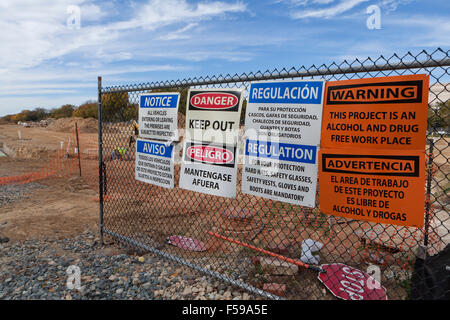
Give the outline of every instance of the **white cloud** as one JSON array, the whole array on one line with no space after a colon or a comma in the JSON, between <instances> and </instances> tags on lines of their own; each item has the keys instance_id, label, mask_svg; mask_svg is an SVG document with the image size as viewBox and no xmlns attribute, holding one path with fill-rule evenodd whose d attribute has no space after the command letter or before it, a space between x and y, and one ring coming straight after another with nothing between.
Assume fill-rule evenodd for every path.
<instances>
[{"instance_id":1,"label":"white cloud","mask_svg":"<svg viewBox=\"0 0 450 320\"><path fill-rule=\"evenodd\" d=\"M247 11L246 4L238 0L229 2L221 1L202 1L194 4L187 0L148 0L144 2L126 4L122 2L113 4L96 0L0 0L0 86L0 117L6 104L19 101L20 96L9 101L5 95L24 95L24 101L29 101L29 94L36 94L45 105L46 101L61 101L60 96L67 93L66 102L77 95L72 89L80 91L89 86L96 88L96 75L109 76L108 80L117 79L127 79L128 74L136 75L152 72L188 70L186 66L171 62L166 59L167 47L155 45L155 39L170 45L174 39L178 41L187 37L188 33L205 21L210 21L216 18ZM68 13L67 8L74 5L81 8L81 29L71 29L67 27ZM209 59L216 49L201 51L196 59ZM231 60L240 58L230 52L221 52L219 59ZM159 63L146 64L147 59L160 55ZM48 95L59 96L53 100ZM181 52L180 47L175 47L175 51ZM187 60L180 55L179 60ZM60 84L65 81L68 85ZM122 12L119 8L127 10Z\"/></svg>"},{"instance_id":2,"label":"white cloud","mask_svg":"<svg viewBox=\"0 0 450 320\"><path fill-rule=\"evenodd\" d=\"M198 23L189 23L189 24L182 28L161 36L157 39L164 40L172 40L187 39L190 37L189 36L186 32L192 29L197 26L198 26Z\"/></svg>"},{"instance_id":3,"label":"white cloud","mask_svg":"<svg viewBox=\"0 0 450 320\"><path fill-rule=\"evenodd\" d=\"M86 4L88 5L84 5L80 6L81 14L81 20L84 21L89 21L89 22L93 21L97 21L107 16L108 12L105 8L101 8L100 6L92 4Z\"/></svg>"},{"instance_id":4,"label":"white cloud","mask_svg":"<svg viewBox=\"0 0 450 320\"><path fill-rule=\"evenodd\" d=\"M318 8L302 10L297 10L291 13L291 17L295 19L316 18L331 18L341 14L348 11L352 9L358 5L369 0L342 0L337 4L332 5L334 6L330 6L323 8Z\"/></svg>"},{"instance_id":5,"label":"white cloud","mask_svg":"<svg viewBox=\"0 0 450 320\"><path fill-rule=\"evenodd\" d=\"M291 12L291 17L295 19L318 18L332 18L351 10L360 4L370 0L276 0L280 3L285 3L292 7L297 8ZM398 6L408 4L417 0L379 0L373 4L380 5L382 9L391 12L397 10ZM306 9L300 10L296 7L302 7Z\"/></svg>"},{"instance_id":6,"label":"white cloud","mask_svg":"<svg viewBox=\"0 0 450 320\"><path fill-rule=\"evenodd\" d=\"M408 4L416 0L381 0L379 4L385 9L389 11L394 11L399 7L397 6Z\"/></svg>"},{"instance_id":7,"label":"white cloud","mask_svg":"<svg viewBox=\"0 0 450 320\"><path fill-rule=\"evenodd\" d=\"M180 29L167 35L168 39L177 39L185 31L189 30L199 21L223 14L241 12L246 11L246 5L239 1L234 3L214 2L202 2L195 5L189 3L185 0L151 0L140 6L136 7L131 19L100 24L90 24L85 26L83 18L89 21L95 21L105 14L104 9L88 0L61 0L56 2L51 0L37 0L33 1L21 0L2 0L2 5L6 8L0 11L0 43L5 44L0 47L0 68L13 69L21 69L36 66L46 61L91 47L103 48L98 58L104 58L106 54L111 62L115 57L119 60L130 59L130 54L124 51L112 54L108 53L106 47L114 46L125 40L129 31L140 28L151 30L173 24L186 24ZM66 10L69 5L79 5L81 9L81 29L70 30L66 24L69 15Z\"/></svg>"}]
</instances>

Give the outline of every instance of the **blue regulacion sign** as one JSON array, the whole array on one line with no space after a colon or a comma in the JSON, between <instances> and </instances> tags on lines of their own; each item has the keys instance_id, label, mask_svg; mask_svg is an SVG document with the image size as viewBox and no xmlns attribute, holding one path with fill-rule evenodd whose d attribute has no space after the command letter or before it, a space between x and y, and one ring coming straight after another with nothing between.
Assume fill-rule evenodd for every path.
<instances>
[{"instance_id":1,"label":"blue regulacion sign","mask_svg":"<svg viewBox=\"0 0 450 320\"><path fill-rule=\"evenodd\" d=\"M284 81L282 82L256 82L251 84L248 103L299 104L321 104L324 82L322 81Z\"/></svg>"},{"instance_id":2,"label":"blue regulacion sign","mask_svg":"<svg viewBox=\"0 0 450 320\"><path fill-rule=\"evenodd\" d=\"M247 139L245 149L245 156L261 157L276 160L287 161L301 163L316 164L316 152L317 148L316 146L300 145L285 143L280 143L264 141L248 140Z\"/></svg>"}]
</instances>

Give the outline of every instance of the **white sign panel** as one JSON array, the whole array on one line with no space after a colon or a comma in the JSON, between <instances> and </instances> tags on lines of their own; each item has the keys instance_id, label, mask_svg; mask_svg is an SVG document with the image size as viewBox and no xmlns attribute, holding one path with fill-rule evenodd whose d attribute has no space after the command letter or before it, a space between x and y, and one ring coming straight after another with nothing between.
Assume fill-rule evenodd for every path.
<instances>
[{"instance_id":1,"label":"white sign panel","mask_svg":"<svg viewBox=\"0 0 450 320\"><path fill-rule=\"evenodd\" d=\"M245 147L245 160L242 179L242 192L245 193L270 199L309 207L315 207L315 199L317 179L317 146L311 146L299 145L261 141L247 139Z\"/></svg>"},{"instance_id":2,"label":"white sign panel","mask_svg":"<svg viewBox=\"0 0 450 320\"><path fill-rule=\"evenodd\" d=\"M257 133L259 140L269 140L289 143L311 145L319 145L320 141L323 101L324 81L320 80L306 80L300 81L255 82L251 83L246 111L245 126L246 131Z\"/></svg>"},{"instance_id":3,"label":"white sign panel","mask_svg":"<svg viewBox=\"0 0 450 320\"><path fill-rule=\"evenodd\" d=\"M318 167L318 149L320 145L320 136L323 101L324 81L308 80L310 81L290 81L256 82L251 84L246 112L246 138L244 154L244 164L242 180L242 192L270 199L310 207L315 207Z\"/></svg>"},{"instance_id":4,"label":"white sign panel","mask_svg":"<svg viewBox=\"0 0 450 320\"><path fill-rule=\"evenodd\" d=\"M178 115L179 93L150 93L140 94L139 99L139 136L145 138L151 139L174 140L178 140Z\"/></svg>"},{"instance_id":5,"label":"white sign panel","mask_svg":"<svg viewBox=\"0 0 450 320\"><path fill-rule=\"evenodd\" d=\"M174 174L173 145L168 146L162 143L156 141L137 139L136 144L135 180L171 189L174 188Z\"/></svg>"},{"instance_id":6,"label":"white sign panel","mask_svg":"<svg viewBox=\"0 0 450 320\"><path fill-rule=\"evenodd\" d=\"M227 145L185 141L184 145L183 158L179 184L180 188L212 195L232 198L236 198L237 158L237 147L233 145Z\"/></svg>"},{"instance_id":7,"label":"white sign panel","mask_svg":"<svg viewBox=\"0 0 450 320\"><path fill-rule=\"evenodd\" d=\"M243 97L243 90L239 89L190 89L188 95L186 117L186 131L187 139L193 141L197 141L232 144L237 144L238 134Z\"/></svg>"}]
</instances>

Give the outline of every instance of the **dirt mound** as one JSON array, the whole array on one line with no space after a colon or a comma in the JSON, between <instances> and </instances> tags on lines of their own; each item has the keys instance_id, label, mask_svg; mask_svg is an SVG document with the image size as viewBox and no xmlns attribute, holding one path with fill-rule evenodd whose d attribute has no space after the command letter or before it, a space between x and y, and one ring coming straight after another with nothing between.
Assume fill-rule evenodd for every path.
<instances>
[{"instance_id":1,"label":"dirt mound","mask_svg":"<svg viewBox=\"0 0 450 320\"><path fill-rule=\"evenodd\" d=\"M79 133L96 133L98 130L98 121L93 118L63 118L52 121L47 127L48 131L49 130L60 132L74 132L75 128L75 123L77 123Z\"/></svg>"}]
</instances>

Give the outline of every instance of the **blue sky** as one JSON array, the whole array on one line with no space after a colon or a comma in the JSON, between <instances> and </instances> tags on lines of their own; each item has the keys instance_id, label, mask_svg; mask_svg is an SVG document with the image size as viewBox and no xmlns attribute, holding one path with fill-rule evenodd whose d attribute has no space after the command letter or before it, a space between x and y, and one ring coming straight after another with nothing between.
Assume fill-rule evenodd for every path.
<instances>
[{"instance_id":1,"label":"blue sky","mask_svg":"<svg viewBox=\"0 0 450 320\"><path fill-rule=\"evenodd\" d=\"M67 103L78 105L87 100L96 100L97 76L101 74L105 86L156 81L217 74L231 74L262 70L328 64L333 61L340 62L346 59L386 56L394 54L419 53L422 49L433 50L438 47L448 50L450 43L450 0L242 0L220 1L163 0L115 1L77 0L0 0L0 116L38 107L53 108ZM367 29L367 7L377 4L381 14L381 29ZM80 27L76 29L78 16L76 8L80 9Z\"/></svg>"}]
</instances>

